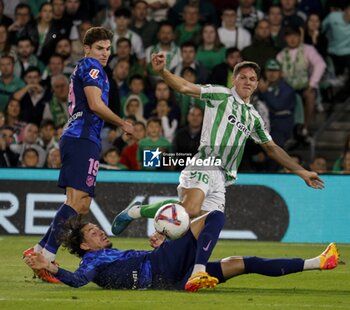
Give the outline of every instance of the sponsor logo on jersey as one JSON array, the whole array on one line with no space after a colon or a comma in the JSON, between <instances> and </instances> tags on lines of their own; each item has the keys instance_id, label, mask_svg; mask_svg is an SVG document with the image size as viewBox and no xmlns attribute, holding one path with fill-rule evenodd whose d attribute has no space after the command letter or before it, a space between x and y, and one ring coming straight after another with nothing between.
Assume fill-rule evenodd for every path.
<instances>
[{"instance_id":1,"label":"sponsor logo on jersey","mask_svg":"<svg viewBox=\"0 0 350 310\"><path fill-rule=\"evenodd\" d=\"M238 121L234 115L230 114L228 117L228 121L233 125L237 127L238 129L239 130L247 136L249 136L251 132L250 131L242 122Z\"/></svg>"},{"instance_id":2,"label":"sponsor logo on jersey","mask_svg":"<svg viewBox=\"0 0 350 310\"><path fill-rule=\"evenodd\" d=\"M98 75L100 71L97 69L91 69L89 73L90 77L93 79L97 79Z\"/></svg>"},{"instance_id":3,"label":"sponsor logo on jersey","mask_svg":"<svg viewBox=\"0 0 350 310\"><path fill-rule=\"evenodd\" d=\"M138 278L139 280L138 272L139 271L135 270L131 272L133 273L132 274L133 282L132 289L137 289L138 287L138 281L139 283Z\"/></svg>"},{"instance_id":4,"label":"sponsor logo on jersey","mask_svg":"<svg viewBox=\"0 0 350 310\"><path fill-rule=\"evenodd\" d=\"M65 130L70 124L70 123L78 118L82 117L83 116L83 112L81 111L74 113L68 120L64 127Z\"/></svg>"}]
</instances>

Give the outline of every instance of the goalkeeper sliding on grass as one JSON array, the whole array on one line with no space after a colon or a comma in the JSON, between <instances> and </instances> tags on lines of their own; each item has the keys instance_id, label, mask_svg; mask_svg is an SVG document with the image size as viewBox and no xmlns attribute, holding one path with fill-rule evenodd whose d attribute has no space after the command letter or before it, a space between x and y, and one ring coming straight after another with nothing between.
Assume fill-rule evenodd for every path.
<instances>
[{"instance_id":1,"label":"goalkeeper sliding on grass","mask_svg":"<svg viewBox=\"0 0 350 310\"><path fill-rule=\"evenodd\" d=\"M112 244L104 232L95 225L84 220L80 217L73 217L66 224L62 238L62 242L69 252L82 258L79 267L74 273L61 268L52 263L40 253L36 253L24 258L27 265L33 269L44 269L51 273L62 282L73 287L80 287L90 282L94 282L101 287L109 289L184 289L186 283L192 272L196 256L197 240L200 233L204 233L210 225L210 219L217 211L213 211L202 216L193 221L189 230L182 238L172 241L165 240L165 237L157 233L150 238L150 244L155 249L151 251L127 250L120 250L112 248ZM254 273L269 276L281 276L302 271L332 269L338 265L339 254L336 245L332 242L323 253L314 258L304 260L300 258L281 258L273 259L245 256L228 257L220 260L207 263L207 271L211 276L207 279L203 277L201 285L194 285L186 290L194 292L201 288L210 288L231 278L243 274Z\"/></svg>"}]
</instances>

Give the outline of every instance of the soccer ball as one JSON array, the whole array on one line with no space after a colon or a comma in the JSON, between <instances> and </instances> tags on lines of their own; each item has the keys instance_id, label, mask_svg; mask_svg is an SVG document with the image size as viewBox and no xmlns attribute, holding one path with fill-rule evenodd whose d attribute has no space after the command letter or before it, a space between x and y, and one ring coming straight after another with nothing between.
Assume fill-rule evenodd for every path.
<instances>
[{"instance_id":1,"label":"soccer ball","mask_svg":"<svg viewBox=\"0 0 350 310\"><path fill-rule=\"evenodd\" d=\"M160 233L165 235L169 239L174 240L179 238L183 236L188 230L190 225L190 221L189 216L185 209L180 205L175 203L171 203L163 206L158 210L154 218L154 226L156 231Z\"/></svg>"}]
</instances>

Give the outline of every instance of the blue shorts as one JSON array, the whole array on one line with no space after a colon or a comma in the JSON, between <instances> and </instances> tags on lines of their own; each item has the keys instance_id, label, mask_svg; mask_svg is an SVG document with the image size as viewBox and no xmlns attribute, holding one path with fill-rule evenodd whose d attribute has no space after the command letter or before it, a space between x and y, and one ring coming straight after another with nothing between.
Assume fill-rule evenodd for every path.
<instances>
[{"instance_id":1,"label":"blue shorts","mask_svg":"<svg viewBox=\"0 0 350 310\"><path fill-rule=\"evenodd\" d=\"M58 186L62 188L70 187L88 193L90 197L94 197L97 175L99 166L100 150L97 144L87 139L81 139L62 136L60 143L60 153L62 165L59 176Z\"/></svg>"},{"instance_id":2,"label":"blue shorts","mask_svg":"<svg viewBox=\"0 0 350 310\"><path fill-rule=\"evenodd\" d=\"M197 245L197 241L190 230L183 237L173 241L166 241L157 249L151 252L149 259L150 258L152 269L152 288L159 289L174 289L183 290L186 283L192 272L195 261ZM222 272L220 261L215 261L213 262L209 262L206 269L209 274L219 279L219 283L225 282Z\"/></svg>"}]
</instances>

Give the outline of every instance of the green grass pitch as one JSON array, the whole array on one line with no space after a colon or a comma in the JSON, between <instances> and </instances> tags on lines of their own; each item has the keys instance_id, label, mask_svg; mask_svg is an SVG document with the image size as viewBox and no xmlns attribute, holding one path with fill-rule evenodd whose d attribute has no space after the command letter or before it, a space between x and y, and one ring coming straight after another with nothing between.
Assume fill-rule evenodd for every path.
<instances>
[{"instance_id":1,"label":"green grass pitch","mask_svg":"<svg viewBox=\"0 0 350 310\"><path fill-rule=\"evenodd\" d=\"M186 292L141 290L132 291L122 290L102 290L92 283L80 289L75 289L62 285L46 284L37 279L33 279L30 269L22 262L21 253L36 242L39 237L19 237L0 236L0 309L37 309L55 310L60 309L159 309L192 309L261 309L265 310L272 309L350 309L350 245L339 245L342 263L335 270L327 271L311 271L275 278L256 275L244 275L230 280L226 283L210 289L191 294ZM252 255L266 257L295 257L310 258L315 256L324 250L326 244L291 244L272 242L219 241L213 254L213 259L221 258L234 255ZM115 246L121 249L133 248L138 249L149 249L147 239L113 239ZM59 251L58 260L62 267L73 270L77 267L79 260L63 250Z\"/></svg>"}]
</instances>

